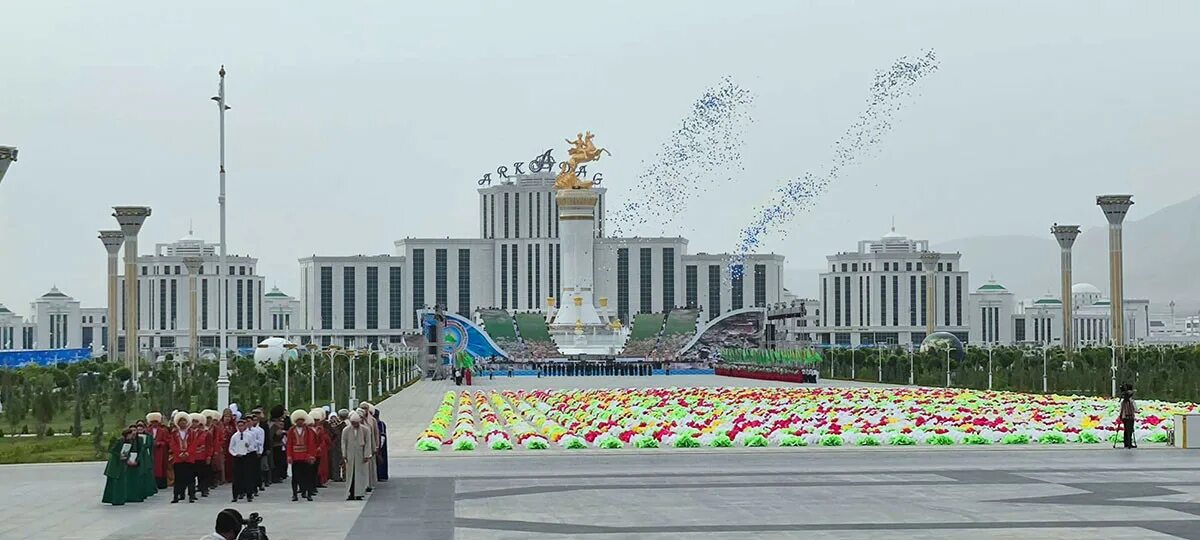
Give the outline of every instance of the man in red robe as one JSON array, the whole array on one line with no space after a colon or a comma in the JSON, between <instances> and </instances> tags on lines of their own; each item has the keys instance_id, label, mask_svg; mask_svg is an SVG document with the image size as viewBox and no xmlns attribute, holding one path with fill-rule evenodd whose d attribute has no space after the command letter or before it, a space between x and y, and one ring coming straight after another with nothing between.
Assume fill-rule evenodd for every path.
<instances>
[{"instance_id":1,"label":"man in red robe","mask_svg":"<svg viewBox=\"0 0 1200 540\"><path fill-rule=\"evenodd\" d=\"M309 424L310 418L307 412L300 410L296 410L290 415L294 426L286 432L286 454L287 460L291 467L293 497L291 501L298 501L298 496L303 495L311 503L315 480L315 464L317 457L316 451L318 445L316 432Z\"/></svg>"},{"instance_id":2,"label":"man in red robe","mask_svg":"<svg viewBox=\"0 0 1200 540\"><path fill-rule=\"evenodd\" d=\"M175 414L174 421L178 428L170 439L170 450L174 479L174 495L172 503L176 503L183 500L185 488L187 493L189 502L196 502L193 460L195 460L195 454L202 450L201 436L191 429L191 419L189 414L181 411Z\"/></svg>"},{"instance_id":3,"label":"man in red robe","mask_svg":"<svg viewBox=\"0 0 1200 540\"><path fill-rule=\"evenodd\" d=\"M320 408L315 408L310 411L310 417L312 420L312 427L316 433L317 441L317 454L315 488L325 487L330 477L330 466L329 451L331 443L331 439L324 409Z\"/></svg>"},{"instance_id":4,"label":"man in red robe","mask_svg":"<svg viewBox=\"0 0 1200 540\"><path fill-rule=\"evenodd\" d=\"M169 466L168 461L170 438L169 430L162 423L163 415L158 412L152 412L145 416L148 424L147 431L153 438L153 446L152 450L154 467L152 472L158 489L166 489L168 485L167 471Z\"/></svg>"}]
</instances>

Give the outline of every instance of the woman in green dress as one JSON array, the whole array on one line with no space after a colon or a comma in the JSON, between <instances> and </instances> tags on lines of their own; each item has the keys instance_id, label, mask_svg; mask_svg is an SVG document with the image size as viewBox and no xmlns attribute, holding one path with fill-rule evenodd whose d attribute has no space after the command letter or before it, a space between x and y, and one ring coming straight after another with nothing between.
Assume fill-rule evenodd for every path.
<instances>
[{"instance_id":1,"label":"woman in green dress","mask_svg":"<svg viewBox=\"0 0 1200 540\"><path fill-rule=\"evenodd\" d=\"M122 505L135 499L129 496L130 483L129 479L136 476L136 468L129 465L129 461L136 452L137 443L132 430L127 429L122 432L121 437L114 440L110 448L108 462L105 469L106 483L102 498L102 502L114 505Z\"/></svg>"},{"instance_id":2,"label":"woman in green dress","mask_svg":"<svg viewBox=\"0 0 1200 540\"><path fill-rule=\"evenodd\" d=\"M139 442L139 459L137 469L137 473L141 480L141 488L145 498L149 498L157 493L157 485L154 476L154 466L153 455L154 441L153 437L149 431L147 431L145 423L139 420L136 424L136 432Z\"/></svg>"}]
</instances>

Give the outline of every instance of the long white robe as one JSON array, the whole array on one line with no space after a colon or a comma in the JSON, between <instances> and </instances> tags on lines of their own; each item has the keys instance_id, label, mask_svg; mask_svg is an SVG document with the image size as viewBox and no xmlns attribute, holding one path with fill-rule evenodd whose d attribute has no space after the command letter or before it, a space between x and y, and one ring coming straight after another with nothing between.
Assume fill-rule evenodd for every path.
<instances>
[{"instance_id":1,"label":"long white robe","mask_svg":"<svg viewBox=\"0 0 1200 540\"><path fill-rule=\"evenodd\" d=\"M367 487L371 484L371 473L374 469L374 461L370 458L374 456L373 442L368 427L361 425L357 428L348 423L341 433L341 443L342 453L346 468L345 473L345 480L349 495L357 497L365 495Z\"/></svg>"},{"instance_id":2,"label":"long white robe","mask_svg":"<svg viewBox=\"0 0 1200 540\"><path fill-rule=\"evenodd\" d=\"M369 465L370 469L369 473L369 487L374 489L378 481L378 472L375 460L381 458L376 453L380 445L379 433L377 421L374 417L369 415L362 424L368 429L371 449L372 459Z\"/></svg>"}]
</instances>

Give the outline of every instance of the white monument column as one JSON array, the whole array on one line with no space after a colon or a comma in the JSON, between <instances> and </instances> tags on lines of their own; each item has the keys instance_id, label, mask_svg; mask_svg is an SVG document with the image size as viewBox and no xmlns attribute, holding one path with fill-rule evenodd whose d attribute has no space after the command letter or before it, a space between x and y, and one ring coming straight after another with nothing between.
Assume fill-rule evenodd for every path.
<instances>
[{"instance_id":1,"label":"white monument column","mask_svg":"<svg viewBox=\"0 0 1200 540\"><path fill-rule=\"evenodd\" d=\"M940 254L935 252L927 252L920 255L920 257L926 277L926 337L932 335L936 330L937 315L936 286L936 265L940 259Z\"/></svg>"},{"instance_id":2,"label":"white monument column","mask_svg":"<svg viewBox=\"0 0 1200 540\"><path fill-rule=\"evenodd\" d=\"M199 275L203 259L199 257L190 256L183 258L183 262L187 269L188 273L188 299L189 337L188 346L189 354L195 363L199 358L197 311L198 302L197 293L197 276Z\"/></svg>"},{"instance_id":3,"label":"white monument column","mask_svg":"<svg viewBox=\"0 0 1200 540\"><path fill-rule=\"evenodd\" d=\"M106 323L108 344L106 348L106 354L109 361L114 361L119 350L118 346L120 325L118 315L119 299L118 272L118 254L124 241L125 234L119 230L104 230L99 232L99 237L107 251L107 319ZM128 366L132 371L132 366Z\"/></svg>"},{"instance_id":4,"label":"white monument column","mask_svg":"<svg viewBox=\"0 0 1200 540\"><path fill-rule=\"evenodd\" d=\"M597 191L590 189L561 189L557 193L560 244L562 252L561 299L554 322L554 327L563 329L602 324L594 303L594 274L593 259L595 220L595 211L599 197Z\"/></svg>"},{"instance_id":5,"label":"white monument column","mask_svg":"<svg viewBox=\"0 0 1200 540\"><path fill-rule=\"evenodd\" d=\"M113 215L117 220L124 235L124 253L126 282L125 295L126 359L132 372L132 380L136 383L138 376L140 348L138 338L139 312L138 296L139 284L137 265L138 248L137 243L137 236L146 218L151 215L151 208L140 206L115 206Z\"/></svg>"},{"instance_id":6,"label":"white monument column","mask_svg":"<svg viewBox=\"0 0 1200 540\"><path fill-rule=\"evenodd\" d=\"M1057 223L1052 226L1051 231L1060 246L1060 273L1063 326L1061 343L1064 352L1069 353L1073 350L1075 342L1073 334L1073 326L1072 263L1072 246L1080 232L1080 227L1076 225L1059 225Z\"/></svg>"}]
</instances>

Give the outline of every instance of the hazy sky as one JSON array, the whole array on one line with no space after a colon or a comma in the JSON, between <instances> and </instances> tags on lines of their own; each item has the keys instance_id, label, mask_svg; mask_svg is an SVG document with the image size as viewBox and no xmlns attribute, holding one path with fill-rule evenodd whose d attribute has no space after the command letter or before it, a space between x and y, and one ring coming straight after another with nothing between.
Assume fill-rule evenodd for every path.
<instances>
[{"instance_id":1,"label":"hazy sky","mask_svg":"<svg viewBox=\"0 0 1200 540\"><path fill-rule=\"evenodd\" d=\"M791 222L788 237L769 246L798 268L820 267L824 256L884 233L893 215L901 233L935 242L972 235L1019 234L1046 236L1051 221L1099 224L1103 219L1092 197L1101 192L1133 192L1142 215L1200 192L1196 129L1200 122L1200 4L1191 1L1143 2L491 2L48 2L13 0L0 9L0 144L17 145L22 153L0 186L0 302L27 316L29 302L54 285L91 306L103 305L105 258L96 230L115 228L111 205L146 204L154 208L140 238L143 253L184 235L192 221L197 235L214 242L218 237L216 71L222 62L228 69L228 200L230 253L255 255L268 282L296 295L301 256L391 253L396 238L477 235L476 178L499 165L533 157L585 128L614 153L601 166L614 204L706 88L727 76L756 94L742 174L706 193L680 214L691 252L730 250L753 211L785 179L827 166L833 143L863 108L872 76L901 56L936 49L942 67L919 85L879 152L842 173L814 210Z\"/></svg>"}]
</instances>

